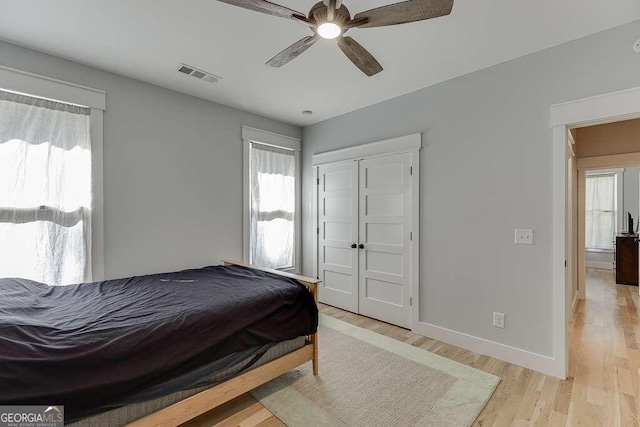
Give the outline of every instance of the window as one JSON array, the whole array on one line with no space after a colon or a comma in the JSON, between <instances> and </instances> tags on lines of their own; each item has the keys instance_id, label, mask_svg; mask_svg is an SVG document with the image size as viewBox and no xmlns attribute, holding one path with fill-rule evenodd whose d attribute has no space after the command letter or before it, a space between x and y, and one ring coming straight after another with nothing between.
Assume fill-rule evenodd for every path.
<instances>
[{"instance_id":1,"label":"window","mask_svg":"<svg viewBox=\"0 0 640 427\"><path fill-rule=\"evenodd\" d=\"M586 230L585 237L586 248L590 250L613 251L613 243L615 234L621 229L622 201L622 171L594 171L588 173L586 178L585 197L586 204L585 209L585 224Z\"/></svg>"},{"instance_id":2,"label":"window","mask_svg":"<svg viewBox=\"0 0 640 427\"><path fill-rule=\"evenodd\" d=\"M245 145L245 261L258 266L284 270L298 271L299 257L299 141L289 138L249 128L242 128Z\"/></svg>"},{"instance_id":3,"label":"window","mask_svg":"<svg viewBox=\"0 0 640 427\"><path fill-rule=\"evenodd\" d=\"M0 277L20 277L55 285L60 285L83 282L91 277L91 186L90 109L73 105L7 92L0 91Z\"/></svg>"}]
</instances>

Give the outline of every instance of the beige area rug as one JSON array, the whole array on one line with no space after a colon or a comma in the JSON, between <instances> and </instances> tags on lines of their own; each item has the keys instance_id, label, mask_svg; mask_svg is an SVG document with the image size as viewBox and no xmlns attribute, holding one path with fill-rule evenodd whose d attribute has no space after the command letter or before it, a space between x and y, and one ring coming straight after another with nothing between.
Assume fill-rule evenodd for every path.
<instances>
[{"instance_id":1,"label":"beige area rug","mask_svg":"<svg viewBox=\"0 0 640 427\"><path fill-rule=\"evenodd\" d=\"M253 391L253 395L270 411L290 427L305 426L470 426L489 400L500 380L495 376L390 338L325 315L320 316L320 376L313 377L309 363L274 380Z\"/></svg>"}]
</instances>

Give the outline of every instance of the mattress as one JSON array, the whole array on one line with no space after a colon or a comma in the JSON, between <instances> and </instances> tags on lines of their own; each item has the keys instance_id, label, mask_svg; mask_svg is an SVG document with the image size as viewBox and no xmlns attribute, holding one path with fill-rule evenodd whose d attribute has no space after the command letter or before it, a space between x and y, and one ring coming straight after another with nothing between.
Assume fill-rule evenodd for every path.
<instances>
[{"instance_id":1,"label":"mattress","mask_svg":"<svg viewBox=\"0 0 640 427\"><path fill-rule=\"evenodd\" d=\"M249 358L208 378L202 378L206 385L201 385L197 387L178 391L161 397L127 405L114 409L70 423L70 427L90 427L121 426L158 411L207 389L234 376L258 367L303 347L305 343L305 337L299 338L275 344L270 348L252 365L248 369L236 370L251 358Z\"/></svg>"},{"instance_id":2,"label":"mattress","mask_svg":"<svg viewBox=\"0 0 640 427\"><path fill-rule=\"evenodd\" d=\"M196 386L199 380L214 373L234 358L253 357L277 343L314 333L317 329L318 311L312 296L304 286L293 280L265 272L234 266L216 266L184 271L57 287L21 279L0 279L0 391L0 404L64 404L67 420L81 419L112 407L152 399Z\"/></svg>"}]
</instances>

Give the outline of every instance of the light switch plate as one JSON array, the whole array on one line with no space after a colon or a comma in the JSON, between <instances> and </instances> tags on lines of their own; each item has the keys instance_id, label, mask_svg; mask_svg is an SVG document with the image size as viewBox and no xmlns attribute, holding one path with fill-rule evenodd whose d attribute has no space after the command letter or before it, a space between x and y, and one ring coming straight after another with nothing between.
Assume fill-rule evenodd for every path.
<instances>
[{"instance_id":1,"label":"light switch plate","mask_svg":"<svg viewBox=\"0 0 640 427\"><path fill-rule=\"evenodd\" d=\"M515 229L515 243L525 245L534 245L534 231L531 229Z\"/></svg>"}]
</instances>

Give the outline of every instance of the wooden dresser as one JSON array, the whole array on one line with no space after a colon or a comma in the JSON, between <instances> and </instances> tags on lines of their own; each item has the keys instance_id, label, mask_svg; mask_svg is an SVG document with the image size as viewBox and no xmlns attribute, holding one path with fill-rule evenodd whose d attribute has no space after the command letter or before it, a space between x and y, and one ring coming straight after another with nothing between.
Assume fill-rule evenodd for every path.
<instances>
[{"instance_id":1,"label":"wooden dresser","mask_svg":"<svg viewBox=\"0 0 640 427\"><path fill-rule=\"evenodd\" d=\"M616 284L638 285L638 244L636 240L638 235L620 234L616 236L615 253L615 258Z\"/></svg>"}]
</instances>

